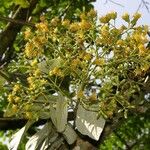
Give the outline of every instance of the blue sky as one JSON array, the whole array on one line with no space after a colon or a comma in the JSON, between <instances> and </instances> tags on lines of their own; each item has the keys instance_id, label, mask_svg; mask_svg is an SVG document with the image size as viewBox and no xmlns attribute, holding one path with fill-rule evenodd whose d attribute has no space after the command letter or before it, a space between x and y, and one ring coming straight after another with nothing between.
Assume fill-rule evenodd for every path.
<instances>
[{"instance_id":1,"label":"blue sky","mask_svg":"<svg viewBox=\"0 0 150 150\"><path fill-rule=\"evenodd\" d=\"M136 12L141 1L142 0L112 0L115 2L119 3L124 6L122 7L113 3L108 0L107 4L105 4L106 0L97 0L96 4L95 2L94 4L95 8L97 11L99 15L100 16L106 14L108 12L112 11L116 11L118 14L118 24L122 24L121 18L120 20L122 14L126 12L127 12L132 15L133 14ZM142 14L142 18L139 20L138 24L142 24L144 25L146 24L150 26L150 12L147 11L145 7L141 7L143 8L140 8L139 12ZM150 3L150 0L145 0L148 1ZM149 6L150 9L150 4Z\"/></svg>"}]
</instances>

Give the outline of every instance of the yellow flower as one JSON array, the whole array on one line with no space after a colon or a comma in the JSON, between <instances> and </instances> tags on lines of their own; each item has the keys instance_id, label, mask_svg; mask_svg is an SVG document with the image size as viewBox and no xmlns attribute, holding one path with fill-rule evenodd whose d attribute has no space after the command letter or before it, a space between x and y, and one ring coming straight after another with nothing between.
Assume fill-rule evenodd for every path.
<instances>
[{"instance_id":1,"label":"yellow flower","mask_svg":"<svg viewBox=\"0 0 150 150\"><path fill-rule=\"evenodd\" d=\"M60 70L58 67L56 67L52 70L53 74L59 74Z\"/></svg>"},{"instance_id":2,"label":"yellow flower","mask_svg":"<svg viewBox=\"0 0 150 150\"><path fill-rule=\"evenodd\" d=\"M58 25L59 21L60 21L58 17L56 17L51 20L51 25L56 27Z\"/></svg>"},{"instance_id":3,"label":"yellow flower","mask_svg":"<svg viewBox=\"0 0 150 150\"><path fill-rule=\"evenodd\" d=\"M40 21L43 22L45 21L45 16L43 15L40 16Z\"/></svg>"},{"instance_id":4,"label":"yellow flower","mask_svg":"<svg viewBox=\"0 0 150 150\"><path fill-rule=\"evenodd\" d=\"M146 71L150 68L150 64L149 64L146 63L142 65L141 68L142 71Z\"/></svg>"},{"instance_id":5,"label":"yellow flower","mask_svg":"<svg viewBox=\"0 0 150 150\"><path fill-rule=\"evenodd\" d=\"M143 55L146 51L146 47L142 44L141 43L138 47L139 51L139 55Z\"/></svg>"},{"instance_id":6,"label":"yellow flower","mask_svg":"<svg viewBox=\"0 0 150 150\"><path fill-rule=\"evenodd\" d=\"M101 66L105 64L105 59L103 58L98 58L100 59L95 59L94 64L98 66Z\"/></svg>"},{"instance_id":7,"label":"yellow flower","mask_svg":"<svg viewBox=\"0 0 150 150\"><path fill-rule=\"evenodd\" d=\"M39 23L35 25L38 30L42 32L48 32L49 31L48 27L48 23L46 22L43 22Z\"/></svg>"},{"instance_id":8,"label":"yellow flower","mask_svg":"<svg viewBox=\"0 0 150 150\"><path fill-rule=\"evenodd\" d=\"M108 38L109 38L110 33L108 32L110 31L104 30L103 29L101 33L104 39L104 41Z\"/></svg>"},{"instance_id":9,"label":"yellow flower","mask_svg":"<svg viewBox=\"0 0 150 150\"><path fill-rule=\"evenodd\" d=\"M111 19L115 20L117 17L117 13L115 12L111 12L109 13L104 16L100 17L100 19L99 19L101 23L108 23Z\"/></svg>"},{"instance_id":10,"label":"yellow flower","mask_svg":"<svg viewBox=\"0 0 150 150\"><path fill-rule=\"evenodd\" d=\"M27 112L28 111L31 109L31 105L30 104L26 104L24 108Z\"/></svg>"},{"instance_id":11,"label":"yellow flower","mask_svg":"<svg viewBox=\"0 0 150 150\"><path fill-rule=\"evenodd\" d=\"M34 37L32 40L32 45L33 43L35 47L39 48L43 46L43 43L44 45L47 41L46 37L44 36L37 36L39 37Z\"/></svg>"},{"instance_id":12,"label":"yellow flower","mask_svg":"<svg viewBox=\"0 0 150 150\"><path fill-rule=\"evenodd\" d=\"M128 28L123 25L119 28L120 33L121 33Z\"/></svg>"},{"instance_id":13,"label":"yellow flower","mask_svg":"<svg viewBox=\"0 0 150 150\"><path fill-rule=\"evenodd\" d=\"M131 21L130 20L130 17L128 13L124 13L122 16L122 19L126 21L127 22Z\"/></svg>"},{"instance_id":14,"label":"yellow flower","mask_svg":"<svg viewBox=\"0 0 150 150\"><path fill-rule=\"evenodd\" d=\"M56 75L57 76L64 77L64 75L60 68L56 67L54 69L49 72L49 76Z\"/></svg>"},{"instance_id":15,"label":"yellow flower","mask_svg":"<svg viewBox=\"0 0 150 150\"><path fill-rule=\"evenodd\" d=\"M130 50L130 47L126 47L125 49L125 53L128 54L129 54Z\"/></svg>"},{"instance_id":16,"label":"yellow flower","mask_svg":"<svg viewBox=\"0 0 150 150\"><path fill-rule=\"evenodd\" d=\"M29 85L29 90L31 91L36 89L37 87L37 85L33 83Z\"/></svg>"},{"instance_id":17,"label":"yellow flower","mask_svg":"<svg viewBox=\"0 0 150 150\"><path fill-rule=\"evenodd\" d=\"M81 29L80 31L78 31L76 35L77 35L77 39L84 40L84 33Z\"/></svg>"},{"instance_id":18,"label":"yellow flower","mask_svg":"<svg viewBox=\"0 0 150 150\"><path fill-rule=\"evenodd\" d=\"M99 19L101 23L108 23L110 20L111 19L107 17L109 16L101 16L103 17L99 17L101 18Z\"/></svg>"},{"instance_id":19,"label":"yellow flower","mask_svg":"<svg viewBox=\"0 0 150 150\"><path fill-rule=\"evenodd\" d=\"M91 9L87 14L88 17L95 18L97 16L97 12L93 9Z\"/></svg>"},{"instance_id":20,"label":"yellow flower","mask_svg":"<svg viewBox=\"0 0 150 150\"><path fill-rule=\"evenodd\" d=\"M134 35L133 33L133 37L139 45L139 43L143 44L147 42L148 42L148 40L145 34L144 36L142 33L135 33Z\"/></svg>"},{"instance_id":21,"label":"yellow flower","mask_svg":"<svg viewBox=\"0 0 150 150\"><path fill-rule=\"evenodd\" d=\"M91 102L95 102L97 100L97 96L96 89L93 89L92 93L89 98L89 99Z\"/></svg>"},{"instance_id":22,"label":"yellow flower","mask_svg":"<svg viewBox=\"0 0 150 150\"><path fill-rule=\"evenodd\" d=\"M31 29L29 28L28 27L24 33L25 39L29 39L31 35Z\"/></svg>"},{"instance_id":23,"label":"yellow flower","mask_svg":"<svg viewBox=\"0 0 150 150\"><path fill-rule=\"evenodd\" d=\"M73 59L71 63L71 67L74 68L75 68L80 64L80 60L77 58L78 59Z\"/></svg>"},{"instance_id":24,"label":"yellow flower","mask_svg":"<svg viewBox=\"0 0 150 150\"><path fill-rule=\"evenodd\" d=\"M105 36L108 36L109 34L109 26L108 25L104 25L101 29L101 34Z\"/></svg>"},{"instance_id":25,"label":"yellow flower","mask_svg":"<svg viewBox=\"0 0 150 150\"><path fill-rule=\"evenodd\" d=\"M141 75L142 74L142 70L139 68L138 68L134 70L135 76Z\"/></svg>"},{"instance_id":26,"label":"yellow flower","mask_svg":"<svg viewBox=\"0 0 150 150\"><path fill-rule=\"evenodd\" d=\"M82 20L80 23L80 28L84 30L87 30L91 28L91 24L87 21L86 20Z\"/></svg>"},{"instance_id":27,"label":"yellow flower","mask_svg":"<svg viewBox=\"0 0 150 150\"><path fill-rule=\"evenodd\" d=\"M33 43L28 42L25 47L25 54L28 58L32 58L33 56L37 55L37 51L35 54L34 46Z\"/></svg>"},{"instance_id":28,"label":"yellow flower","mask_svg":"<svg viewBox=\"0 0 150 150\"><path fill-rule=\"evenodd\" d=\"M14 96L11 94L9 94L7 98L8 100L8 102L13 103Z\"/></svg>"},{"instance_id":29,"label":"yellow flower","mask_svg":"<svg viewBox=\"0 0 150 150\"><path fill-rule=\"evenodd\" d=\"M14 99L15 103L19 103L21 99L20 97L16 96Z\"/></svg>"},{"instance_id":30,"label":"yellow flower","mask_svg":"<svg viewBox=\"0 0 150 150\"><path fill-rule=\"evenodd\" d=\"M38 62L37 59L34 59L31 63L32 68L33 67L37 66Z\"/></svg>"},{"instance_id":31,"label":"yellow flower","mask_svg":"<svg viewBox=\"0 0 150 150\"><path fill-rule=\"evenodd\" d=\"M81 13L80 18L82 20L87 19L87 17L85 13Z\"/></svg>"},{"instance_id":32,"label":"yellow flower","mask_svg":"<svg viewBox=\"0 0 150 150\"><path fill-rule=\"evenodd\" d=\"M123 46L124 45L124 41L120 39L121 40L118 40L116 44L120 46Z\"/></svg>"},{"instance_id":33,"label":"yellow flower","mask_svg":"<svg viewBox=\"0 0 150 150\"><path fill-rule=\"evenodd\" d=\"M86 53L83 58L85 60L89 61L92 57L93 56L89 53Z\"/></svg>"},{"instance_id":34,"label":"yellow flower","mask_svg":"<svg viewBox=\"0 0 150 150\"><path fill-rule=\"evenodd\" d=\"M39 39L39 37L34 37L32 40L32 45L33 43L35 47L39 48L43 45L42 44Z\"/></svg>"},{"instance_id":35,"label":"yellow flower","mask_svg":"<svg viewBox=\"0 0 150 150\"><path fill-rule=\"evenodd\" d=\"M113 12L109 13L110 18L114 20L117 18L117 12Z\"/></svg>"},{"instance_id":36,"label":"yellow flower","mask_svg":"<svg viewBox=\"0 0 150 150\"><path fill-rule=\"evenodd\" d=\"M17 92L20 88L20 86L21 85L18 84L14 85L13 90L13 92Z\"/></svg>"},{"instance_id":37,"label":"yellow flower","mask_svg":"<svg viewBox=\"0 0 150 150\"><path fill-rule=\"evenodd\" d=\"M83 98L84 96L84 92L82 90L78 90L80 91L77 91L77 96L78 100L79 98Z\"/></svg>"},{"instance_id":38,"label":"yellow flower","mask_svg":"<svg viewBox=\"0 0 150 150\"><path fill-rule=\"evenodd\" d=\"M77 23L72 23L70 26L70 30L71 32L75 32L79 30L79 24Z\"/></svg>"},{"instance_id":39,"label":"yellow flower","mask_svg":"<svg viewBox=\"0 0 150 150\"><path fill-rule=\"evenodd\" d=\"M133 18L131 22L133 26L135 26L138 20L141 16L141 14L137 12L133 15Z\"/></svg>"},{"instance_id":40,"label":"yellow flower","mask_svg":"<svg viewBox=\"0 0 150 150\"><path fill-rule=\"evenodd\" d=\"M141 16L141 14L137 12L133 15L133 18L134 20L138 20Z\"/></svg>"},{"instance_id":41,"label":"yellow flower","mask_svg":"<svg viewBox=\"0 0 150 150\"><path fill-rule=\"evenodd\" d=\"M40 81L42 85L43 85L47 83L47 80L43 79L41 80Z\"/></svg>"},{"instance_id":42,"label":"yellow flower","mask_svg":"<svg viewBox=\"0 0 150 150\"><path fill-rule=\"evenodd\" d=\"M146 35L149 30L149 26L148 25L144 25L143 27L145 34L146 32Z\"/></svg>"},{"instance_id":43,"label":"yellow flower","mask_svg":"<svg viewBox=\"0 0 150 150\"><path fill-rule=\"evenodd\" d=\"M33 84L34 82L34 78L32 77L28 77L27 80L29 84Z\"/></svg>"},{"instance_id":44,"label":"yellow flower","mask_svg":"<svg viewBox=\"0 0 150 150\"><path fill-rule=\"evenodd\" d=\"M27 119L32 119L33 117L32 112L27 112L26 111L25 116Z\"/></svg>"},{"instance_id":45,"label":"yellow flower","mask_svg":"<svg viewBox=\"0 0 150 150\"><path fill-rule=\"evenodd\" d=\"M98 45L103 43L103 38L99 37L96 39L96 44L98 44Z\"/></svg>"},{"instance_id":46,"label":"yellow flower","mask_svg":"<svg viewBox=\"0 0 150 150\"><path fill-rule=\"evenodd\" d=\"M42 74L41 73L40 69L36 69L34 73L35 78L36 77L38 77Z\"/></svg>"},{"instance_id":47,"label":"yellow flower","mask_svg":"<svg viewBox=\"0 0 150 150\"><path fill-rule=\"evenodd\" d=\"M70 23L71 22L67 19L62 21L62 25L65 27L69 27Z\"/></svg>"},{"instance_id":48,"label":"yellow flower","mask_svg":"<svg viewBox=\"0 0 150 150\"><path fill-rule=\"evenodd\" d=\"M18 106L14 104L12 106L12 110L13 112L17 112L18 110Z\"/></svg>"}]
</instances>

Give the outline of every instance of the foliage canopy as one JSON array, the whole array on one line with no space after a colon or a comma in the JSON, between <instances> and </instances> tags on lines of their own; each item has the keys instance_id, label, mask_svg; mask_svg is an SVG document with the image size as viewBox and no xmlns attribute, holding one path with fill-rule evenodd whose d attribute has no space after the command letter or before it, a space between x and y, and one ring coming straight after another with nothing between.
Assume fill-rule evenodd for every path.
<instances>
[{"instance_id":1,"label":"foliage canopy","mask_svg":"<svg viewBox=\"0 0 150 150\"><path fill-rule=\"evenodd\" d=\"M123 126L117 131L115 136L122 133L124 129L135 124L136 117L145 114L149 113L149 85L150 55L149 38L147 34L149 30L147 25L138 26L137 21L141 16L138 12L131 16L126 13L121 17L126 23L118 27L115 23L117 20L117 12L111 12L98 18L97 13L89 2L84 1L78 6L79 2L65 1L59 1L56 7L57 2L51 2L40 0L40 2L34 2L35 8L31 10L32 22L17 22L20 24L30 25L30 27L24 27L16 32L11 31L12 35L15 35L15 41L12 37L13 44L10 49L6 46L8 38L4 42L0 48L2 68L1 75L3 80L1 80L1 103L0 107L4 112L4 117L11 117L27 119L28 123L20 130L15 134L10 146L13 150L17 149L20 141L31 125L38 120L46 120L48 121L40 131L30 138L26 145L26 149L47 148L59 148L63 145L67 148L65 141L70 145L74 143L77 139L77 133L86 135L95 140L102 140L108 136L112 131L116 129L121 122L129 116L128 123ZM27 10L28 14L31 4L28 0L15 1L8 1L0 7L2 14L8 15L12 11L7 11L7 7L16 9L16 4L19 9ZM118 135L127 140L134 137ZM146 119L145 129L149 129L149 124ZM6 26L2 23L1 27L2 29ZM120 148L124 146L120 141ZM69 118L71 113L75 116ZM103 149L108 146L102 145ZM140 123L142 117L137 121ZM72 126L69 120L73 121ZM147 139L147 132L144 137ZM130 117L135 114L135 118ZM49 9L48 5L52 5ZM9 50L3 49L5 47ZM16 142L19 137L20 140Z\"/></svg>"}]
</instances>

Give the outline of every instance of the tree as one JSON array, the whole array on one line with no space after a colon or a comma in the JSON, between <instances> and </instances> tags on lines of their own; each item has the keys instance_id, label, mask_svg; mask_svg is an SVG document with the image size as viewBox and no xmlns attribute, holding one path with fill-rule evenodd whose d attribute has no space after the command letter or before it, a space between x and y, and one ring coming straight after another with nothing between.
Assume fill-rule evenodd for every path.
<instances>
[{"instance_id":1,"label":"tree","mask_svg":"<svg viewBox=\"0 0 150 150\"><path fill-rule=\"evenodd\" d=\"M2 1L4 7L1 7L2 13L1 19L10 22L7 24L1 24L2 31L0 36L1 40L0 50L1 62L1 69L0 74L2 79L1 82L1 109L3 116L0 127L4 129L12 129L26 125L13 136L10 147L16 150L25 133L29 139L26 145L26 149L71 149L79 147L82 149L96 149L115 129L116 135L127 148L133 147L137 142L131 143L122 142L131 137L122 137L122 131L139 118L139 123L141 116L146 116L149 112L149 85L150 55L148 43L148 26L138 26L137 21L141 16L138 12L131 16L126 13L122 17L126 24L119 27L114 26L117 19L117 12L112 12L101 17L97 23L97 14L90 3L93 1L73 1L69 0L63 1L38 1L34 0L30 1L25 0L15 1ZM42 124L44 126L40 131L36 126ZM145 126L149 129L149 124L146 120ZM123 126L126 119L129 122ZM5 16L11 15L11 19Z\"/></svg>"}]
</instances>

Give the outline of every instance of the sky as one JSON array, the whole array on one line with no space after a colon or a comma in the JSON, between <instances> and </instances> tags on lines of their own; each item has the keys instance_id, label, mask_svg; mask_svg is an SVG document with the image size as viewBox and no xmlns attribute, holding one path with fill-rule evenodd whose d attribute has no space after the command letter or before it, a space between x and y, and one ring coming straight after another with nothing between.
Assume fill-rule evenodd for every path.
<instances>
[{"instance_id":1,"label":"sky","mask_svg":"<svg viewBox=\"0 0 150 150\"><path fill-rule=\"evenodd\" d=\"M98 0L94 3L95 8L97 11L99 16L105 15L107 12L116 11L118 14L118 24L122 24L124 22L121 19L121 15L126 12L127 12L132 15L136 12L141 2L141 0L109 0L111 1L107 0ZM142 15L142 17L143 18L139 19L138 24L147 25L149 25L150 27L150 11L149 13L145 7L141 7L139 11ZM112 3L115 2L120 4L123 6L120 6L116 4ZM150 1L150 0L144 0L146 1L150 3ZM150 4L149 5L149 10L150 8ZM106 2L107 1L107 4ZM111 2L112 1L114 2Z\"/></svg>"}]
</instances>

